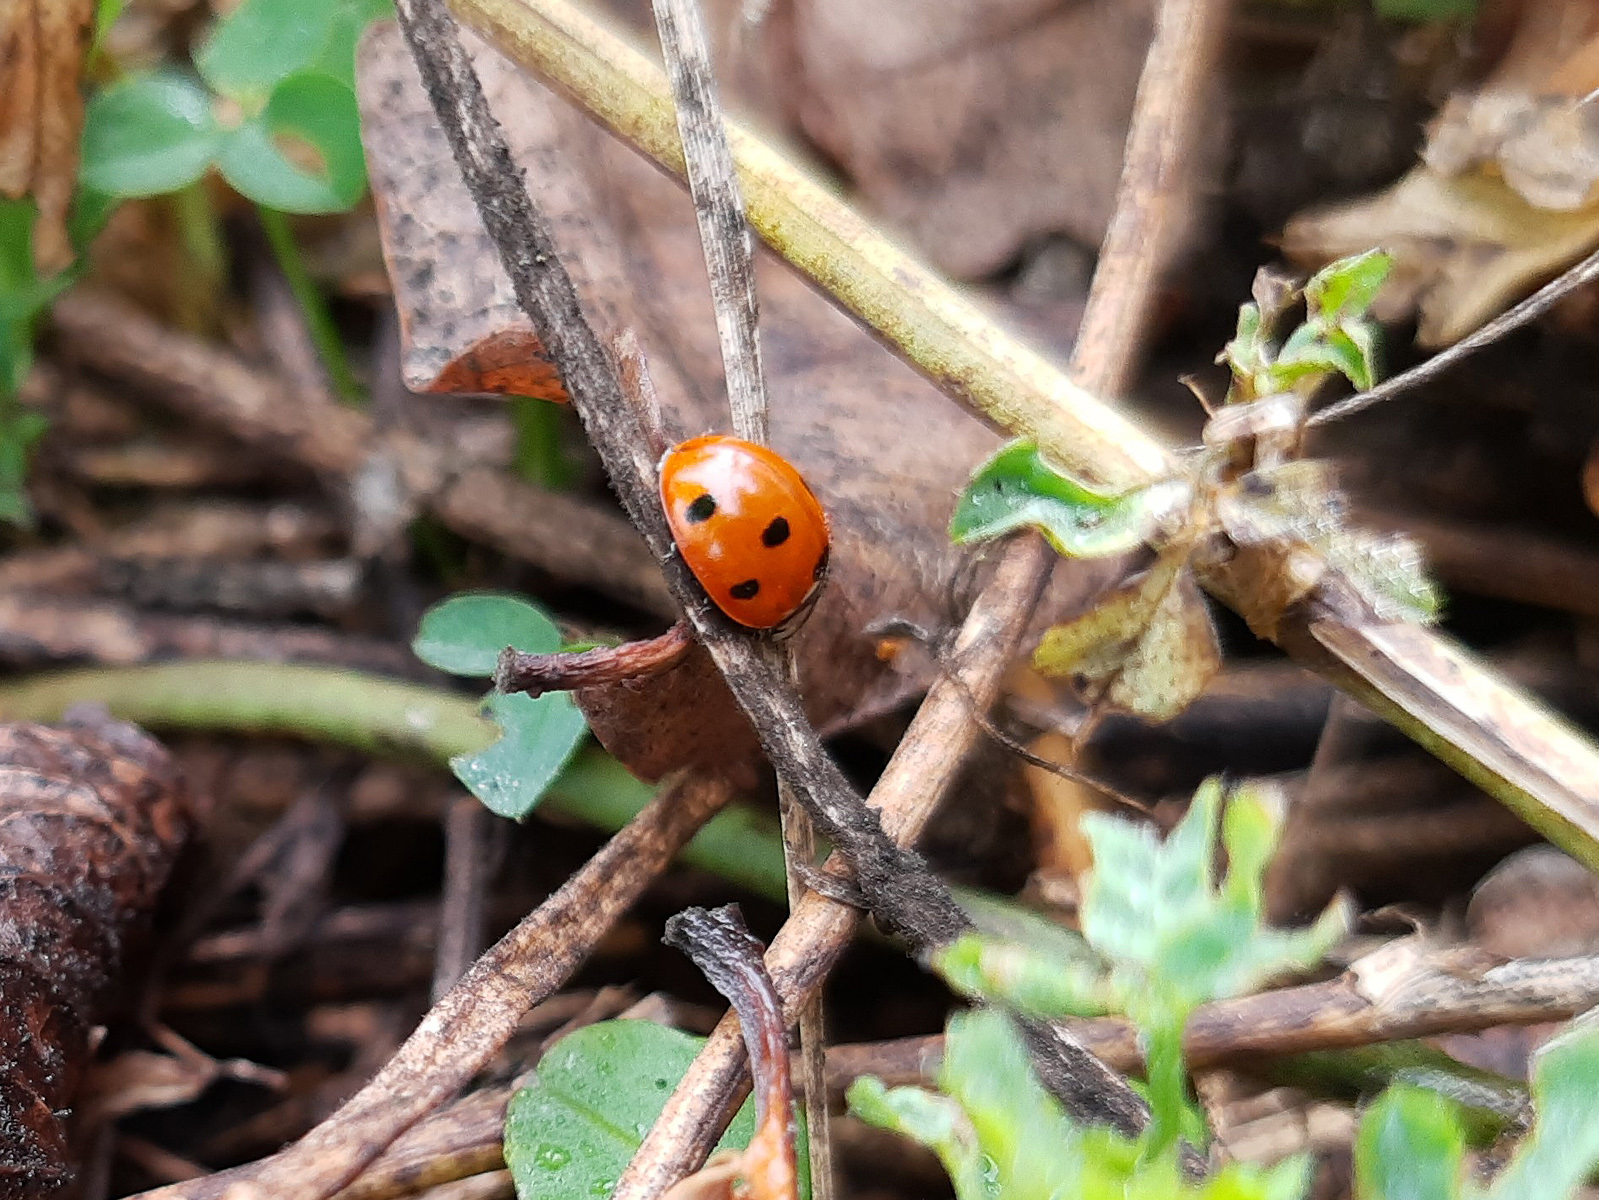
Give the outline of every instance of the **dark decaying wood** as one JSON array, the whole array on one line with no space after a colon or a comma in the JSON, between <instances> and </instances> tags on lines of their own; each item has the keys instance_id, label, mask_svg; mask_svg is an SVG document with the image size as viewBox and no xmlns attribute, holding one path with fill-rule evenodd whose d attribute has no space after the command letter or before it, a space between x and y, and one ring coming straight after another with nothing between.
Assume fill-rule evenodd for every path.
<instances>
[{"instance_id":1,"label":"dark decaying wood","mask_svg":"<svg viewBox=\"0 0 1599 1200\"><path fill-rule=\"evenodd\" d=\"M124 969L138 949L139 938L194 820L187 793L167 750L134 726L80 710L62 728L20 723L0 725L0 1196L31 1197L53 1195L72 1179L72 1156L66 1121L90 1056L93 1031L117 997Z\"/></svg>"}]
</instances>

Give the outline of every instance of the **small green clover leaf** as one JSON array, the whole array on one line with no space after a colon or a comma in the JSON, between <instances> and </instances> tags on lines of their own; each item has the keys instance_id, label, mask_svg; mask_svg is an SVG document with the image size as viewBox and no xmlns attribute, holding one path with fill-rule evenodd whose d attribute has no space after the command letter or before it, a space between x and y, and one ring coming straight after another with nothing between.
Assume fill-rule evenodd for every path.
<instances>
[{"instance_id":1,"label":"small green clover leaf","mask_svg":"<svg viewBox=\"0 0 1599 1200\"><path fill-rule=\"evenodd\" d=\"M950 536L957 545L990 540L1028 526L1038 529L1062 556L1078 558L1114 556L1138 546L1154 533L1161 521L1188 500L1189 486L1185 481L1166 480L1119 495L1096 492L1048 463L1034 443L1019 440L1006 446L976 470L959 499L950 526Z\"/></svg>"},{"instance_id":2,"label":"small green clover leaf","mask_svg":"<svg viewBox=\"0 0 1599 1200\"><path fill-rule=\"evenodd\" d=\"M502 729L502 738L481 752L456 756L449 765L463 785L496 814L518 820L527 817L562 770L583 736L587 724L569 695L555 692L538 697L492 693L484 701L488 714ZM544 613L518 597L495 594L463 594L443 601L425 613L412 646L419 658L441 670L469 677L491 677L499 654L508 645L529 653L552 653L561 648L560 632Z\"/></svg>"},{"instance_id":3,"label":"small green clover leaf","mask_svg":"<svg viewBox=\"0 0 1599 1200\"><path fill-rule=\"evenodd\" d=\"M342 5L324 0L246 0L220 21L195 53L194 63L209 86L218 93L245 104L262 102L283 78L312 65L332 37L335 14Z\"/></svg>"},{"instance_id":4,"label":"small green clover leaf","mask_svg":"<svg viewBox=\"0 0 1599 1200\"><path fill-rule=\"evenodd\" d=\"M175 71L165 70L126 79L97 92L87 103L81 150L80 182L89 187L121 198L147 197L178 190L201 178L221 145L222 134L214 118L209 94L192 78Z\"/></svg>"},{"instance_id":5,"label":"small green clover leaf","mask_svg":"<svg viewBox=\"0 0 1599 1200\"><path fill-rule=\"evenodd\" d=\"M331 76L305 70L288 76L279 82L261 113L229 133L221 145L216 161L221 174L237 191L264 206L286 212L307 214L343 212L358 202L366 187L364 158L359 138L359 112L352 87Z\"/></svg>"}]
</instances>

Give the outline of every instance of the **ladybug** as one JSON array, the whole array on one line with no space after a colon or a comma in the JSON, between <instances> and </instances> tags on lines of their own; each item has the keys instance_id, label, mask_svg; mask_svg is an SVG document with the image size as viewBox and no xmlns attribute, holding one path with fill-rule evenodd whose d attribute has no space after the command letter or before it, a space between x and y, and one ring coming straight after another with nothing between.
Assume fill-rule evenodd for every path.
<instances>
[{"instance_id":1,"label":"ladybug","mask_svg":"<svg viewBox=\"0 0 1599 1200\"><path fill-rule=\"evenodd\" d=\"M767 447L727 435L707 435L683 441L665 452L659 467L660 494L672 535L686 564L714 603L732 620L751 629L775 629L806 610L819 589L828 565L830 540L829 525L821 505L794 466Z\"/></svg>"}]
</instances>

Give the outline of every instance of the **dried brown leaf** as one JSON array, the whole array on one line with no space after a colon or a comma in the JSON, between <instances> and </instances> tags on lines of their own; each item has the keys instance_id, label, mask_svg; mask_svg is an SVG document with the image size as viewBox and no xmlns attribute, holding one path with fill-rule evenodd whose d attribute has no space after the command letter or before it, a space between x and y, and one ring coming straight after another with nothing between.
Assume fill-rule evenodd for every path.
<instances>
[{"instance_id":1,"label":"dried brown leaf","mask_svg":"<svg viewBox=\"0 0 1599 1200\"><path fill-rule=\"evenodd\" d=\"M1013 260L1024 244L1045 233L1065 233L1084 245L1099 246L1112 213L1138 77L1151 37L1153 4L1126 0L999 0L939 5L903 0L862 5L851 0L794 0L779 4L738 75L774 89L785 114L844 169L872 209L906 232L944 269L962 278L985 275Z\"/></svg>"},{"instance_id":2,"label":"dried brown leaf","mask_svg":"<svg viewBox=\"0 0 1599 1200\"><path fill-rule=\"evenodd\" d=\"M0 6L0 72L5 84L0 89L0 194L13 199L32 195L40 215L34 231L34 255L40 275L52 275L70 264L74 255L67 232L67 219L75 186L78 164L78 147L84 112L80 83L94 11L94 0L5 0Z\"/></svg>"}]
</instances>

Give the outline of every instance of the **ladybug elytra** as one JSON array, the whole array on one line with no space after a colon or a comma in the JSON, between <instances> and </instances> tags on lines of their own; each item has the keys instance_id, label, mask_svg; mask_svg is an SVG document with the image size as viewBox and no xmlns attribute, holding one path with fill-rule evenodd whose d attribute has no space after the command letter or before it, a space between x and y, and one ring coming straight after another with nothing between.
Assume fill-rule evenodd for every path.
<instances>
[{"instance_id":1,"label":"ladybug elytra","mask_svg":"<svg viewBox=\"0 0 1599 1200\"><path fill-rule=\"evenodd\" d=\"M826 516L817 498L791 463L765 446L722 434L692 438L669 449L660 463L660 494L672 534L686 564L714 603L733 621L750 628L773 629L804 610L818 589L827 569L830 536Z\"/></svg>"}]
</instances>

